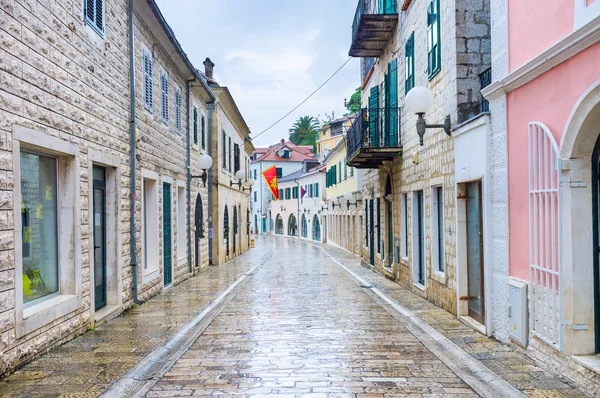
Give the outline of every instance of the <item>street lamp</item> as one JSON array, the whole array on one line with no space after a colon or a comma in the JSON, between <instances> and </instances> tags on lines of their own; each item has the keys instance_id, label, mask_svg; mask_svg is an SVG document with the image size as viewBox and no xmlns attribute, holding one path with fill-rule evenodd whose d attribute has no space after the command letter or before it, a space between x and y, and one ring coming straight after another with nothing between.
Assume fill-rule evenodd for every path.
<instances>
[{"instance_id":1,"label":"street lamp","mask_svg":"<svg viewBox=\"0 0 600 398\"><path fill-rule=\"evenodd\" d=\"M353 194L350 192L346 192L344 195L344 199L346 199L347 203L347 207L348 211L351 205L357 206L358 204L358 199L354 202L353 203L349 202L353 199Z\"/></svg>"},{"instance_id":2,"label":"street lamp","mask_svg":"<svg viewBox=\"0 0 600 398\"><path fill-rule=\"evenodd\" d=\"M423 139L426 129L435 128L442 128L449 137L451 134L451 122L450 115L447 115L443 124L427 124L424 115L432 109L434 101L434 97L432 92L427 87L418 86L413 88L406 94L405 103L405 108L409 111L415 113L418 117L416 125L418 134L420 139L420 145L424 146Z\"/></svg>"},{"instance_id":3,"label":"street lamp","mask_svg":"<svg viewBox=\"0 0 600 398\"><path fill-rule=\"evenodd\" d=\"M201 178L203 182L204 187L206 187L206 183L208 175L207 174L207 170L211 168L212 166L212 161L213 163L211 156L210 156L206 154L201 154L198 159L198 167L204 172L199 176L192 176L192 178Z\"/></svg>"},{"instance_id":4,"label":"street lamp","mask_svg":"<svg viewBox=\"0 0 600 398\"><path fill-rule=\"evenodd\" d=\"M236 182L232 182L234 181L230 180L230 187L231 187L235 184L237 184L239 189L241 190L242 188L242 181L245 177L245 173L244 170L240 170L242 169L239 170L235 172L235 177L239 180Z\"/></svg>"},{"instance_id":5,"label":"street lamp","mask_svg":"<svg viewBox=\"0 0 600 398\"><path fill-rule=\"evenodd\" d=\"M247 185L248 186L243 188L244 192L246 190L252 191L252 187L255 183L255 180L251 179L246 182Z\"/></svg>"},{"instance_id":6,"label":"street lamp","mask_svg":"<svg viewBox=\"0 0 600 398\"><path fill-rule=\"evenodd\" d=\"M332 200L332 207L335 212L335 207L338 206L336 207L341 207L341 204L337 203L334 203L336 202Z\"/></svg>"}]
</instances>

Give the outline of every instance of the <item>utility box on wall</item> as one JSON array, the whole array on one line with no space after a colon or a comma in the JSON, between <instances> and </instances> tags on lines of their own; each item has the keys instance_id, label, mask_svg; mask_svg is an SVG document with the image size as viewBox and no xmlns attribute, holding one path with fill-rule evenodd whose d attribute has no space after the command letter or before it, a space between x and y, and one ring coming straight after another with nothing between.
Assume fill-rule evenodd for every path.
<instances>
[{"instance_id":1,"label":"utility box on wall","mask_svg":"<svg viewBox=\"0 0 600 398\"><path fill-rule=\"evenodd\" d=\"M509 334L512 340L525 347L528 345L528 311L527 288L527 283L516 280L509 280Z\"/></svg>"}]
</instances>

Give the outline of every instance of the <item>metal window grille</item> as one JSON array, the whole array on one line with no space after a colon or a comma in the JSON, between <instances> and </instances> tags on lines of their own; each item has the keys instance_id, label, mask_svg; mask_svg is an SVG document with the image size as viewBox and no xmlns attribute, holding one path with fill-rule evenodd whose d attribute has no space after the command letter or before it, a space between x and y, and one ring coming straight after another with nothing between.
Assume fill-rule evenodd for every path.
<instances>
[{"instance_id":1,"label":"metal window grille","mask_svg":"<svg viewBox=\"0 0 600 398\"><path fill-rule=\"evenodd\" d=\"M558 147L549 129L540 122L530 122L528 132L529 186L529 248L531 293L530 300L530 329L532 333L557 349L561 349L562 343L561 323L562 315L562 299L560 281L560 201L561 193L559 180L561 169L561 160Z\"/></svg>"}]
</instances>

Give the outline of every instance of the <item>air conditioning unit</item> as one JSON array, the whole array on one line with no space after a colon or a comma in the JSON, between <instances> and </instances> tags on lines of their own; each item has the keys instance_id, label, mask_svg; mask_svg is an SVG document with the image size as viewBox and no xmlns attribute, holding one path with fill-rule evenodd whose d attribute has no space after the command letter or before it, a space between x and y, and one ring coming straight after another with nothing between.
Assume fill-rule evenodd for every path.
<instances>
[{"instance_id":1,"label":"air conditioning unit","mask_svg":"<svg viewBox=\"0 0 600 398\"><path fill-rule=\"evenodd\" d=\"M526 347L528 343L528 316L527 283L518 280L510 279L509 282L509 334L512 340L524 347Z\"/></svg>"}]
</instances>

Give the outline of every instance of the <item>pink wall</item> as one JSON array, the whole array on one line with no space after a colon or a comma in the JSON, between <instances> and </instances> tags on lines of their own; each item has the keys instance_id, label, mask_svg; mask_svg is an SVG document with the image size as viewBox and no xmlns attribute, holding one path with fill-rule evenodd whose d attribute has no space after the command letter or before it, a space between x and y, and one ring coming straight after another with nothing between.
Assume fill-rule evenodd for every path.
<instances>
[{"instance_id":1,"label":"pink wall","mask_svg":"<svg viewBox=\"0 0 600 398\"><path fill-rule=\"evenodd\" d=\"M509 251L510 275L523 280L529 279L528 192L528 167L527 140L528 122L533 121L542 122L549 128L559 146L567 122L572 110L582 94L589 86L600 78L600 42L549 71L533 81L509 93L507 97L508 131L508 164L509 212Z\"/></svg>"},{"instance_id":2,"label":"pink wall","mask_svg":"<svg viewBox=\"0 0 600 398\"><path fill-rule=\"evenodd\" d=\"M509 0L508 8L509 20L509 67L511 72L573 31L574 23L574 0Z\"/></svg>"}]
</instances>

